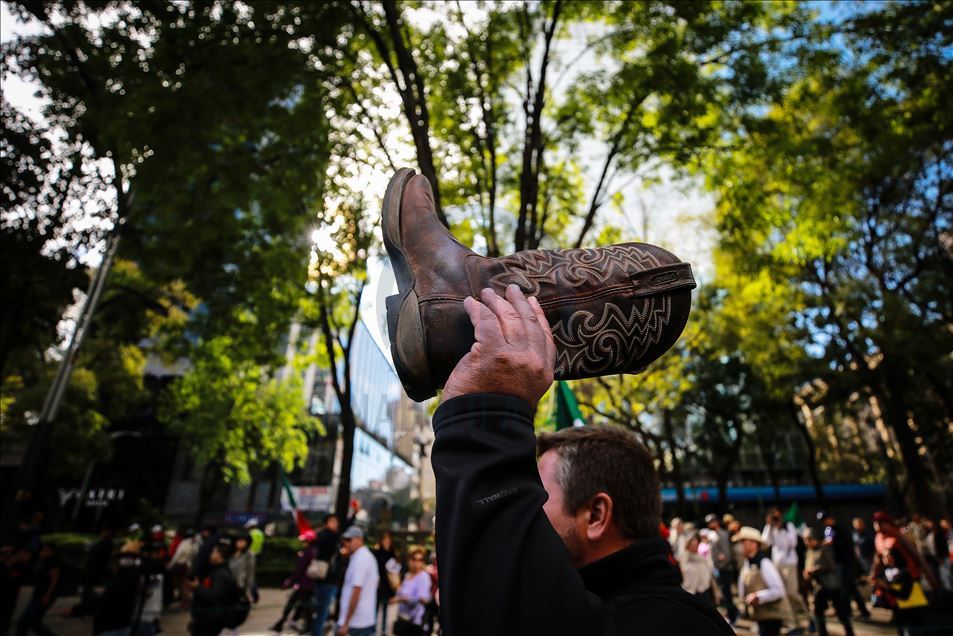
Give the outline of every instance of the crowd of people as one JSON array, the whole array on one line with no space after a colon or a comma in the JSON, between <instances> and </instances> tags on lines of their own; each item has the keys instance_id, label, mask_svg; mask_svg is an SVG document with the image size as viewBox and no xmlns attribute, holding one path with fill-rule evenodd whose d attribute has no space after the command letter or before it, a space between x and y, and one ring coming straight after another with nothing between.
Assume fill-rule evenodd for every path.
<instances>
[{"instance_id":1,"label":"crowd of people","mask_svg":"<svg viewBox=\"0 0 953 636\"><path fill-rule=\"evenodd\" d=\"M928 611L953 599L953 527L949 519L899 518L877 511L870 521L855 516L848 528L826 512L820 512L814 525L805 524L794 506L786 514L771 508L761 529L744 525L731 514L707 514L702 525L676 518L659 528L680 568L683 589L701 601L721 609L733 627L742 614L757 623L759 635L810 633L827 634L826 613L831 608L848 636L854 633L852 621L870 619L869 606L891 609L898 635L913 634L928 623ZM118 536L106 528L89 547L81 581L79 601L65 611L68 616L92 616L95 636L155 635L160 632L162 612L171 607L191 612L191 633L202 636L236 633L259 598L255 563L266 539L254 518L242 528L222 532L212 526L172 533L157 525L145 532L135 523ZM329 513L318 530L306 530L297 537L302 544L290 573L281 586L289 596L271 630L291 629L303 634L368 636L378 634L417 635L432 634L437 622L437 569L431 551L415 544L402 551L388 531L382 534L373 549L367 545L364 531L349 518L343 524ZM62 566L57 546L27 532L19 543L0 548L0 635L10 627L20 587L30 585L33 591L15 622L17 636L29 633L50 634L42 619L59 594Z\"/></svg>"},{"instance_id":2,"label":"crowd of people","mask_svg":"<svg viewBox=\"0 0 953 636\"><path fill-rule=\"evenodd\" d=\"M298 633L322 636L329 632L340 635L363 636L389 633L391 622L389 608L396 606L396 619L393 625L394 636L416 636L432 634L436 625L437 573L435 563L426 564L431 551L413 544L402 554L389 532L384 532L374 549L367 547L364 530L348 521L343 529L337 515L329 514L318 531L307 530L298 537L303 544L292 572L281 586L291 592L272 631L282 632L290 619Z\"/></svg>"},{"instance_id":3,"label":"crowd of people","mask_svg":"<svg viewBox=\"0 0 953 636\"><path fill-rule=\"evenodd\" d=\"M88 548L79 583L79 601L63 611L69 617L91 616L94 636L152 636L161 632L161 613L172 606L190 611L193 634L216 636L224 630L235 629L246 619L250 605L258 598L255 583L255 554L260 551L264 535L252 521L244 529L222 534L213 526L205 526L199 534L192 531L168 532L159 524L145 532L136 522L118 534L106 527ZM13 618L21 587L32 585L32 594L16 620L16 635L52 633L44 622L44 617L64 588L61 558L56 544L43 539L37 525L24 527L14 545L3 546L0 579L2 602L0 609L0 634L5 634Z\"/></svg>"},{"instance_id":4,"label":"crowd of people","mask_svg":"<svg viewBox=\"0 0 953 636\"><path fill-rule=\"evenodd\" d=\"M732 515L707 514L703 526L677 518L660 528L681 568L683 589L710 604L722 607L730 623L734 626L742 612L757 623L760 636L779 634L784 627L788 634L810 633L827 634L825 613L831 607L848 636L852 635L852 605L859 620L869 620L871 605L893 610L893 622L901 636L914 633L927 624L931 604L938 607L948 603L953 592L953 527L947 517L935 523L916 514L907 519L896 518L887 512L875 512L869 525L863 517L854 517L850 529L839 523L831 513L818 512L816 525L808 526L793 507L785 514L776 508L770 510L761 529L744 525Z\"/></svg>"},{"instance_id":5,"label":"crowd of people","mask_svg":"<svg viewBox=\"0 0 953 636\"><path fill-rule=\"evenodd\" d=\"M85 565L80 575L79 600L64 610L65 617L91 616L93 636L154 636L162 631L161 620L165 610L189 611L191 633L196 636L235 635L260 597L256 579L257 560L266 538L254 517L242 527L221 531L211 524L200 529L171 532L156 524L148 533L135 523L118 534L107 528L87 547ZM303 634L389 634L393 622L393 634L413 635L432 634L436 621L436 566L426 564L431 551L413 544L402 553L389 532L384 532L374 550L365 545L365 532L349 518L342 529L336 515L328 514L319 530L304 530L297 539L302 543L291 573L281 586L290 593L273 630L291 629ZM39 532L23 532L19 540L0 549L0 635L6 634L15 617L16 635L51 634L43 619L64 588L61 559L56 544L45 540ZM32 586L32 593L18 616L14 616L21 587Z\"/></svg>"}]
</instances>

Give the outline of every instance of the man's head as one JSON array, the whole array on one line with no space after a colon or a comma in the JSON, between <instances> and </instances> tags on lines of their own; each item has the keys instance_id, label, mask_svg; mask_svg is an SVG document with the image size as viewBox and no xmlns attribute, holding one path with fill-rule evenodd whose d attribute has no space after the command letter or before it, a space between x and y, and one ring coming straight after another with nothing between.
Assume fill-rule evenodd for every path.
<instances>
[{"instance_id":1,"label":"man's head","mask_svg":"<svg viewBox=\"0 0 953 636\"><path fill-rule=\"evenodd\" d=\"M688 537L685 546L686 550L693 553L697 553L699 546L701 542L701 535L697 532L692 532Z\"/></svg>"},{"instance_id":2,"label":"man's head","mask_svg":"<svg viewBox=\"0 0 953 636\"><path fill-rule=\"evenodd\" d=\"M615 429L591 426L566 429L556 433L542 434L538 441L539 470L543 485L550 497L543 507L551 523L564 542L574 563L577 567L616 552L636 540L658 537L658 526L661 509L660 486L651 455L631 434Z\"/></svg>"},{"instance_id":3,"label":"man's head","mask_svg":"<svg viewBox=\"0 0 953 636\"><path fill-rule=\"evenodd\" d=\"M706 524L708 528L716 531L721 528L721 520L717 514L711 513L705 516Z\"/></svg>"},{"instance_id":4,"label":"man's head","mask_svg":"<svg viewBox=\"0 0 953 636\"><path fill-rule=\"evenodd\" d=\"M352 554L362 546L364 545L364 534L361 528L355 525L352 525L341 534L341 542L346 556Z\"/></svg>"},{"instance_id":5,"label":"man's head","mask_svg":"<svg viewBox=\"0 0 953 636\"><path fill-rule=\"evenodd\" d=\"M755 557L761 549L762 543L761 533L755 528L748 526L744 526L736 533L732 540L740 543L743 555L750 559Z\"/></svg>"},{"instance_id":6,"label":"man's head","mask_svg":"<svg viewBox=\"0 0 953 636\"><path fill-rule=\"evenodd\" d=\"M852 525L854 529L858 532L863 532L866 528L864 519L860 517L856 517L852 519Z\"/></svg>"},{"instance_id":7,"label":"man's head","mask_svg":"<svg viewBox=\"0 0 953 636\"><path fill-rule=\"evenodd\" d=\"M816 549L823 543L823 534L816 529L810 528L805 528L802 534L803 539L807 548L810 549Z\"/></svg>"},{"instance_id":8,"label":"man's head","mask_svg":"<svg viewBox=\"0 0 953 636\"><path fill-rule=\"evenodd\" d=\"M340 526L339 521L337 516L334 513L325 515L324 520L324 527L334 532L338 531Z\"/></svg>"},{"instance_id":9,"label":"man's head","mask_svg":"<svg viewBox=\"0 0 953 636\"><path fill-rule=\"evenodd\" d=\"M209 558L209 563L213 565L220 565L225 563L228 559L231 552L229 544L220 543L216 543L211 550Z\"/></svg>"}]
</instances>

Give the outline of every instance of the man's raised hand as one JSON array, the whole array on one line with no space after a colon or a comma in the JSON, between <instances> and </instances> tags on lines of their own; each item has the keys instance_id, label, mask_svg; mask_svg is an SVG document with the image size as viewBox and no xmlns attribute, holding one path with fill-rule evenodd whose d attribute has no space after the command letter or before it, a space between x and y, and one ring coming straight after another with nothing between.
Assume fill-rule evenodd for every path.
<instances>
[{"instance_id":1,"label":"man's raised hand","mask_svg":"<svg viewBox=\"0 0 953 636\"><path fill-rule=\"evenodd\" d=\"M516 285L509 285L503 298L488 288L481 291L482 302L470 297L465 299L464 306L474 327L475 341L470 350L458 363L446 382L443 393L444 399L472 393L500 393L522 398L534 406L552 384L555 358L555 346L551 330L536 297L527 298Z\"/></svg>"}]
</instances>

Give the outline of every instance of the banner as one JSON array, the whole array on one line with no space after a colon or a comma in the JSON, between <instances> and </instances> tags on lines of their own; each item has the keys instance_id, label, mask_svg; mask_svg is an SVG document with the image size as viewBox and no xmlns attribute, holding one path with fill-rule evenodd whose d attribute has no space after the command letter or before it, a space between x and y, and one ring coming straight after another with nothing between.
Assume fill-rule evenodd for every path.
<instances>
[{"instance_id":1,"label":"banner","mask_svg":"<svg viewBox=\"0 0 953 636\"><path fill-rule=\"evenodd\" d=\"M282 491L281 498L281 506L283 511L291 512L295 509L312 512L329 511L332 505L331 498L331 490L329 486L290 486ZM289 488L293 499L289 499Z\"/></svg>"}]
</instances>

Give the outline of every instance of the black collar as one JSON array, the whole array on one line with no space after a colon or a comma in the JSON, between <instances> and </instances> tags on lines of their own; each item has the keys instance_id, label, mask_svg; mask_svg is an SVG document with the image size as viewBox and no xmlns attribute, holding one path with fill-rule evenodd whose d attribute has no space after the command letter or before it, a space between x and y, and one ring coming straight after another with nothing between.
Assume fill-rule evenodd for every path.
<instances>
[{"instance_id":1,"label":"black collar","mask_svg":"<svg viewBox=\"0 0 953 636\"><path fill-rule=\"evenodd\" d=\"M625 548L603 558L585 565L579 569L586 589L596 594L605 600L621 592L631 591L640 588L672 585L680 587L680 577L678 568L667 541L661 538L654 538L636 541Z\"/></svg>"}]
</instances>

